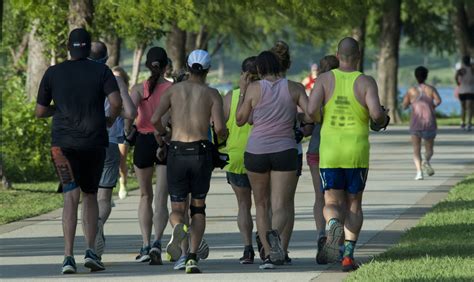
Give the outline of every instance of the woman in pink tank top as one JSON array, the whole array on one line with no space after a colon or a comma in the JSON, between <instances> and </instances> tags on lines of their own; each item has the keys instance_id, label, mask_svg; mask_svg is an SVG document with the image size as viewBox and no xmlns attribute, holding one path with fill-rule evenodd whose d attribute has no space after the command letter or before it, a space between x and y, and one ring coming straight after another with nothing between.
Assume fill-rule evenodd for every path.
<instances>
[{"instance_id":1,"label":"woman in pink tank top","mask_svg":"<svg viewBox=\"0 0 474 282\"><path fill-rule=\"evenodd\" d=\"M428 70L424 67L419 67L415 69L415 76L419 84L418 86L409 88L403 100L403 106L406 110L411 105L412 109L410 123L410 130L414 154L414 161L417 172L414 180L422 180L424 176L424 173L430 176L434 175L434 171L430 164L430 161L433 155L434 140L436 136L437 127L435 113L435 108L441 103L441 99L435 87L423 83L427 80ZM421 150L421 141L423 138L425 145L425 159L422 163Z\"/></svg>"},{"instance_id":2,"label":"woman in pink tank top","mask_svg":"<svg viewBox=\"0 0 474 282\"><path fill-rule=\"evenodd\" d=\"M150 264L162 264L161 257L161 239L168 220L167 198L168 198L166 174L166 161L160 161L156 156L157 150L159 146L155 137L155 130L150 120L155 110L158 106L162 96L172 83L164 79L164 74L168 62L168 58L165 49L158 47L153 47L147 52L146 66L151 72L151 76L145 81L132 87L131 94L132 100L138 109L138 115L135 123L138 131L133 157L134 168L138 180L140 192L140 198L138 210L138 217L143 243L136 260L140 262L150 262ZM152 178L156 165L156 172L157 182L155 191L153 191L152 182ZM152 225L154 226L155 232L155 241L151 242ZM154 212L152 206L153 198L155 198L155 207Z\"/></svg>"},{"instance_id":3,"label":"woman in pink tank top","mask_svg":"<svg viewBox=\"0 0 474 282\"><path fill-rule=\"evenodd\" d=\"M285 78L280 77L281 68L275 55L269 51L265 51L257 56L256 61L257 69L261 80L250 83L244 77L240 83L241 95L237 112L237 125L241 126L248 122L252 114L253 128L248 141L244 158L244 162L253 192L256 208L256 219L258 233L264 249L264 262L260 268L273 268L273 264L283 264L286 255L279 237L290 217L285 208L288 204L288 200L285 196L289 187L295 182L297 166L297 151L293 127L295 123L297 105L306 110L308 100L303 87L296 87L290 86ZM273 219L269 218L268 212L270 199ZM278 197L270 197L270 195L281 195Z\"/></svg>"}]
</instances>

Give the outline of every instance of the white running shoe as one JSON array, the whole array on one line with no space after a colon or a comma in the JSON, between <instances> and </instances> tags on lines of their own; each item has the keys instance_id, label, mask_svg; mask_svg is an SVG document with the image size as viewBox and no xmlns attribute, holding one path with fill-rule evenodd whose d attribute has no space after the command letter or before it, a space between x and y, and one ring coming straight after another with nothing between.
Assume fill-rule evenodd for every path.
<instances>
[{"instance_id":1,"label":"white running shoe","mask_svg":"<svg viewBox=\"0 0 474 282\"><path fill-rule=\"evenodd\" d=\"M413 179L418 180L422 180L424 179L423 174L423 172L422 171L418 171L415 178Z\"/></svg>"},{"instance_id":2,"label":"white running shoe","mask_svg":"<svg viewBox=\"0 0 474 282\"><path fill-rule=\"evenodd\" d=\"M120 189L118 195L120 197L118 198L122 200L126 198L127 196L127 191L124 189Z\"/></svg>"},{"instance_id":3,"label":"white running shoe","mask_svg":"<svg viewBox=\"0 0 474 282\"><path fill-rule=\"evenodd\" d=\"M120 186L118 195L120 200L121 199L122 200L126 198L128 193L127 194L127 190L124 179L122 178L119 179Z\"/></svg>"}]
</instances>

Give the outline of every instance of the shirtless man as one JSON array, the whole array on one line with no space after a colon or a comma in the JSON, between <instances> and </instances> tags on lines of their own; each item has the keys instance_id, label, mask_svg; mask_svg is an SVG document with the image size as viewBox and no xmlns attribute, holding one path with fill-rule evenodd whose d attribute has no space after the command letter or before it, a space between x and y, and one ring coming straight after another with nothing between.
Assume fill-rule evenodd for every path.
<instances>
[{"instance_id":1,"label":"shirtless man","mask_svg":"<svg viewBox=\"0 0 474 282\"><path fill-rule=\"evenodd\" d=\"M316 122L320 121L323 113L323 121L321 131L320 156L320 172L325 201L324 216L329 227L327 239L317 259L319 263L336 261L339 256L339 242L342 236L345 236L342 266L343 271L351 271L357 268L353 258L354 249L362 226L363 218L361 203L369 166L369 118L372 130L378 131L388 125L389 119L379 101L376 82L373 78L357 71L360 54L358 42L352 38L347 37L340 41L338 45L337 57L340 62L339 68L322 74L318 78L310 97L307 112Z\"/></svg>"},{"instance_id":2,"label":"shirtless man","mask_svg":"<svg viewBox=\"0 0 474 282\"><path fill-rule=\"evenodd\" d=\"M168 166L167 177L172 211L170 215L170 222L173 228L172 237L167 247L167 255L173 260L178 260L182 252L180 243L188 237L188 228L184 223L187 210L186 199L191 192L190 249L186 262L186 273L201 273L197 261L197 252L205 230L205 199L209 190L212 171L214 167L212 160L213 144L208 139L209 119L214 123L214 128L219 138L225 139L228 133L225 124L222 99L219 93L216 89L208 87L205 83L211 60L209 54L203 50L195 50L189 55L187 63L190 75L188 80L174 85L168 89L161 99L160 104L152 118L152 122L160 135L165 136L167 132L162 123L163 116L169 111L171 115L172 135L168 151ZM165 142L161 141L160 148L164 146Z\"/></svg>"}]
</instances>

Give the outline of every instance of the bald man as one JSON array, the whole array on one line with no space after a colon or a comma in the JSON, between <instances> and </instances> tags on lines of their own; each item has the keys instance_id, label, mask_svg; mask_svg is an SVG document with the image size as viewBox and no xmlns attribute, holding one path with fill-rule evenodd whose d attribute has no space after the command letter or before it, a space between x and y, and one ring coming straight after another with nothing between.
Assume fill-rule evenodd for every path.
<instances>
[{"instance_id":1,"label":"bald man","mask_svg":"<svg viewBox=\"0 0 474 282\"><path fill-rule=\"evenodd\" d=\"M354 271L357 267L353 255L355 246L362 226L363 218L361 203L367 177L369 162L369 121L373 130L378 131L388 125L389 119L379 100L376 82L373 78L357 71L360 54L358 42L352 38L347 37L340 41L336 55L340 63L339 68L322 74L317 79L309 99L308 112L316 122L322 120L320 151L320 167L321 187L325 198L324 214L329 230L326 242L318 248L317 262L321 264L335 262L340 257L339 244L344 235L344 248L342 262L342 271Z\"/></svg>"}]
</instances>

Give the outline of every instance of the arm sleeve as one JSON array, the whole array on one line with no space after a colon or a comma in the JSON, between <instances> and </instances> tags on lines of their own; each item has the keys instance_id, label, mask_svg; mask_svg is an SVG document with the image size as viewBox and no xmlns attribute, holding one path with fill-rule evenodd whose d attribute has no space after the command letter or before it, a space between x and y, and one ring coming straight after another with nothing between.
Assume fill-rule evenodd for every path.
<instances>
[{"instance_id":1,"label":"arm sleeve","mask_svg":"<svg viewBox=\"0 0 474 282\"><path fill-rule=\"evenodd\" d=\"M50 78L50 69L48 69L45 73L40 83L40 84L37 97L37 104L39 104L46 107L50 106L52 99L52 92Z\"/></svg>"},{"instance_id":2,"label":"arm sleeve","mask_svg":"<svg viewBox=\"0 0 474 282\"><path fill-rule=\"evenodd\" d=\"M111 70L107 67L105 72L103 84L103 91L105 95L106 96L107 96L111 93L116 91L119 92L119 88L117 82L117 81Z\"/></svg>"}]
</instances>

